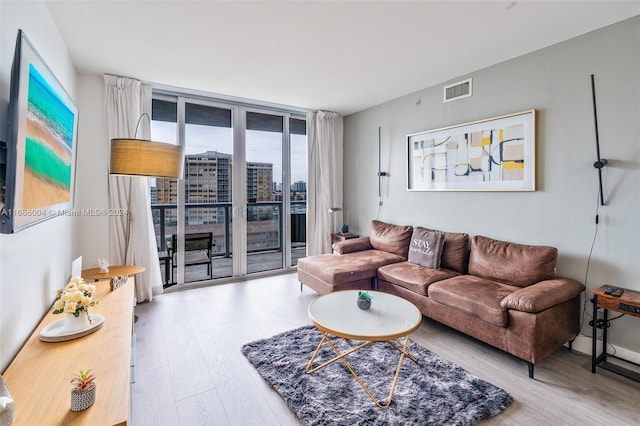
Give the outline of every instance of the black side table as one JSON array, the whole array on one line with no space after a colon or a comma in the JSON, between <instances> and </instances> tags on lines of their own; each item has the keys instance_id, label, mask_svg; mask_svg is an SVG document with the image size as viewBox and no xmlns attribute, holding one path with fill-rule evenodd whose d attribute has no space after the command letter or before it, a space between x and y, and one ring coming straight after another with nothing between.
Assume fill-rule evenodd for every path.
<instances>
[{"instance_id":1,"label":"black side table","mask_svg":"<svg viewBox=\"0 0 640 426\"><path fill-rule=\"evenodd\" d=\"M596 367L600 367L636 381L640 381L640 373L623 367L619 365L607 362L607 357L619 358L606 353L607 344L608 314L609 310L628 315L634 316L640 318L640 292L625 289L622 295L618 297L605 293L605 289L613 286L604 285L593 291L593 300L592 347L592 373L596 374ZM598 319L597 317L598 309L603 309L603 337L602 341L603 345L602 351L598 356L596 345L596 334L598 326ZM638 365L626 360L622 360L631 364Z\"/></svg>"}]
</instances>

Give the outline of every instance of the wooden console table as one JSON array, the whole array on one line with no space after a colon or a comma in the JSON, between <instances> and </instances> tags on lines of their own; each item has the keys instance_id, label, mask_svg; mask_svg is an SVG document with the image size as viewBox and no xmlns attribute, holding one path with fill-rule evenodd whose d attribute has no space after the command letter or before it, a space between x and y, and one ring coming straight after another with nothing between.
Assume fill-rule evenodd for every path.
<instances>
[{"instance_id":1,"label":"wooden console table","mask_svg":"<svg viewBox=\"0 0 640 426\"><path fill-rule=\"evenodd\" d=\"M634 371L612 363L607 362L607 357L617 358L613 355L607 354L606 349L607 345L608 313L609 310L628 315L640 317L640 292L625 289L622 295L618 297L605 293L605 288L614 286L604 285L593 291L593 301L592 346L592 373L596 373L596 367L600 367L636 381L640 381L640 373ZM598 326L598 322L597 315L598 309L603 309L603 337L602 341L603 345L602 351L598 356L596 346L596 333Z\"/></svg>"},{"instance_id":2,"label":"wooden console table","mask_svg":"<svg viewBox=\"0 0 640 426\"><path fill-rule=\"evenodd\" d=\"M63 342L47 343L39 340L40 329L51 323L63 319L63 315L54 315L49 311L9 366L3 375L15 402L14 425L127 425L129 416L131 381L131 358L134 288L134 281L131 277L128 282L112 292L107 281L96 283L96 297L99 302L89 313L101 314L105 318L103 327L84 337ZM80 368L93 370L96 375L97 392L95 404L84 411L74 412L70 411L71 378Z\"/></svg>"}]
</instances>

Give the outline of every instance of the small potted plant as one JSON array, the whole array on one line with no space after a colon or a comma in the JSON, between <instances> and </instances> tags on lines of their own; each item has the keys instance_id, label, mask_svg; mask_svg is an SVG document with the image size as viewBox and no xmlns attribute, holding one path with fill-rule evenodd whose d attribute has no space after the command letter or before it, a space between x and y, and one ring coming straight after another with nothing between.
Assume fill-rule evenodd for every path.
<instances>
[{"instance_id":1,"label":"small potted plant","mask_svg":"<svg viewBox=\"0 0 640 426\"><path fill-rule=\"evenodd\" d=\"M358 293L357 304L360 309L366 310L370 308L372 296L366 291L359 291Z\"/></svg>"},{"instance_id":2,"label":"small potted plant","mask_svg":"<svg viewBox=\"0 0 640 426\"><path fill-rule=\"evenodd\" d=\"M95 375L91 373L92 369L86 370L80 369L78 373L72 378L71 383L73 387L71 394L71 411L81 411L88 408L94 404L96 396L96 390Z\"/></svg>"}]
</instances>

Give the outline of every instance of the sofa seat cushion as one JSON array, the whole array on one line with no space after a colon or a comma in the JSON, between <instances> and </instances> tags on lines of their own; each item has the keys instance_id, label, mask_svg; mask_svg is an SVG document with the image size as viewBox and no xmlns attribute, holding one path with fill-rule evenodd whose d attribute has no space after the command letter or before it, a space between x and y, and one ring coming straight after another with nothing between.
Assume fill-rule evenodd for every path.
<instances>
[{"instance_id":1,"label":"sofa seat cushion","mask_svg":"<svg viewBox=\"0 0 640 426\"><path fill-rule=\"evenodd\" d=\"M409 262L402 262L384 266L378 269L378 278L387 281L426 296L427 294L427 289L432 283L453 277L459 275L459 273L445 269L434 270Z\"/></svg>"},{"instance_id":2,"label":"sofa seat cushion","mask_svg":"<svg viewBox=\"0 0 640 426\"><path fill-rule=\"evenodd\" d=\"M484 320L492 324L503 327L508 326L508 309L501 306L501 300L520 288L469 275L462 275L434 283L428 287L428 296L433 300Z\"/></svg>"},{"instance_id":3,"label":"sofa seat cushion","mask_svg":"<svg viewBox=\"0 0 640 426\"><path fill-rule=\"evenodd\" d=\"M350 253L344 255L330 254L324 254L305 257L298 260L297 268L302 270L330 284L337 285L376 277L378 268L388 264L405 261L405 259L398 255L379 250L367 250L363 251Z\"/></svg>"}]
</instances>

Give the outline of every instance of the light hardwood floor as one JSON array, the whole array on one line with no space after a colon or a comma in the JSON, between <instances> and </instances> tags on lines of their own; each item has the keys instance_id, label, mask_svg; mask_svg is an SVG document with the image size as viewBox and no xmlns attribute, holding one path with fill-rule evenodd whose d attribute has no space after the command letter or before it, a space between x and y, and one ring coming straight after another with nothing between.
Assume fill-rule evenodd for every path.
<instances>
[{"instance_id":1,"label":"light hardwood floor","mask_svg":"<svg viewBox=\"0 0 640 426\"><path fill-rule=\"evenodd\" d=\"M310 323L306 311L308 304L319 295L307 287L301 292L295 273L285 275L169 293L154 298L153 302L137 305L136 310L139 319L136 324L136 371L132 397L132 424L139 425L294 425L300 424L276 392L267 385L240 352L240 347L245 343ZM504 389L514 397L514 402L505 412L481 423L514 425L640 425L640 384L604 370L594 375L590 370L590 357L563 348L536 366L534 381L528 378L526 364L520 360L429 319L424 319L422 325L413 335L412 340L457 364L471 373Z\"/></svg>"}]
</instances>

